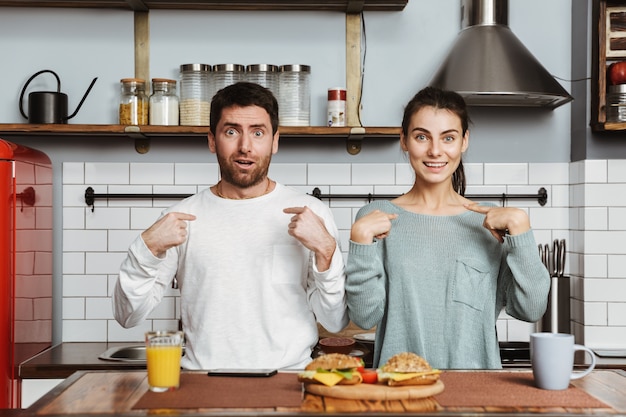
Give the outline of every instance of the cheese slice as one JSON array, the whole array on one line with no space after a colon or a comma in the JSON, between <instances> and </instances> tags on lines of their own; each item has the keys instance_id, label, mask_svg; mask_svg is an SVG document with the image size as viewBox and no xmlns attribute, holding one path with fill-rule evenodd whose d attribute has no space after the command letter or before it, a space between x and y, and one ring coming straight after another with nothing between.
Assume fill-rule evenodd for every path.
<instances>
[{"instance_id":1,"label":"cheese slice","mask_svg":"<svg viewBox=\"0 0 626 417\"><path fill-rule=\"evenodd\" d=\"M439 374L442 371L438 370L430 370L432 371L418 372L410 372L402 373L398 372L380 373L379 377L390 379L394 381L402 381L410 379L416 377Z\"/></svg>"},{"instance_id":2,"label":"cheese slice","mask_svg":"<svg viewBox=\"0 0 626 417\"><path fill-rule=\"evenodd\" d=\"M344 379L343 376L339 375L335 373L325 373L327 372L322 373L318 372L313 375L313 379L317 380L319 382L327 386L333 386L337 384L343 379Z\"/></svg>"}]
</instances>

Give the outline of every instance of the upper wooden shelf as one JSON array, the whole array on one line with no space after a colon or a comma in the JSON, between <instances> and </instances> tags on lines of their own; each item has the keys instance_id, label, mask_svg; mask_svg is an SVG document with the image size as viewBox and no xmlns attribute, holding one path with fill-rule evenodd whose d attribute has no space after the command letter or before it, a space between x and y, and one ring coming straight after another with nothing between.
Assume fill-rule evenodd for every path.
<instances>
[{"instance_id":1,"label":"upper wooden shelf","mask_svg":"<svg viewBox=\"0 0 626 417\"><path fill-rule=\"evenodd\" d=\"M147 11L151 9L183 9L206 10L280 10L303 11L309 10L346 12L351 13L359 13L363 11L403 11L409 0L227 0L95 0L0 0L0 7L56 7L79 8L113 8L137 11Z\"/></svg>"},{"instance_id":2,"label":"upper wooden shelf","mask_svg":"<svg viewBox=\"0 0 626 417\"><path fill-rule=\"evenodd\" d=\"M133 11L144 20L147 11L153 9L246 10L333 11L347 13L347 30L356 39L360 39L360 24L358 13L365 10L378 11L403 11L409 0L0 0L0 7L54 7L77 8L115 8ZM206 137L209 126L146 126L63 124L24 124L0 124L0 135L16 136L65 137L95 136L128 137L135 140L135 147L140 154L148 151L150 138L166 137ZM400 127L332 127L320 126L294 127L280 126L281 137L304 138L338 138L346 140L348 153L355 154L359 152L363 138L399 138ZM351 85L351 80L357 79L360 72L360 43L346 40L346 51L357 51L353 59L348 59L348 67L355 62L353 71L347 70L347 88L359 91L360 84ZM149 66L149 54L140 47L135 50L135 73L146 79ZM135 45L149 44L147 26L142 20L138 31L138 18L135 18ZM348 123L356 124L351 119L348 112Z\"/></svg>"},{"instance_id":3,"label":"upper wooden shelf","mask_svg":"<svg viewBox=\"0 0 626 417\"><path fill-rule=\"evenodd\" d=\"M162 126L144 125L140 126L112 125L60 124L23 124L0 124L0 134L15 135L52 136L78 136L82 135L99 136L125 136L134 137L138 136L151 137L185 137L206 136L210 126ZM400 127L341 127L307 126L300 127L292 126L280 126L279 131L281 136L294 137L341 137L345 138L361 136L384 137L399 137Z\"/></svg>"},{"instance_id":4,"label":"upper wooden shelf","mask_svg":"<svg viewBox=\"0 0 626 417\"><path fill-rule=\"evenodd\" d=\"M178 137L205 138L209 130L209 126L153 126L149 125L137 126L115 125L56 124L0 124L0 135L14 136L67 137L101 136L118 137L127 137L135 140L135 149L140 153L147 153L150 147L150 139ZM285 126L279 128L281 138L322 138L345 139L348 153L354 155L360 153L362 141L366 138L377 139L399 139L401 127L335 127L315 126L297 127Z\"/></svg>"}]
</instances>

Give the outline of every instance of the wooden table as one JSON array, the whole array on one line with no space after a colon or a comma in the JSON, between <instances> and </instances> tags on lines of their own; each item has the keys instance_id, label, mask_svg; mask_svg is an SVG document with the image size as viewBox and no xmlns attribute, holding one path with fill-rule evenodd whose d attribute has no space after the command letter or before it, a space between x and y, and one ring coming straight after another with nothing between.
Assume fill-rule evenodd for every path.
<instances>
[{"instance_id":1,"label":"wooden table","mask_svg":"<svg viewBox=\"0 0 626 417\"><path fill-rule=\"evenodd\" d=\"M148 390L146 371L78 371L23 412L23 416L41 416L90 414L107 415L140 416L159 414L170 414L195 416L256 415L319 415L320 413L304 411L300 408L260 409L224 409L140 410L131 408ZM596 370L584 378L572 381L572 385L610 406L610 408L575 410L573 413L579 415L626 414L626 372L622 370ZM573 410L565 408L540 409L536 407L525 409L506 408L490 409L486 407L475 407L464 409L441 409L436 411L419 413L423 415L454 416L499 415L571 415ZM528 374L528 370L505 370L488 372L515 372ZM405 414L397 412L378 412L387 416Z\"/></svg>"}]
</instances>

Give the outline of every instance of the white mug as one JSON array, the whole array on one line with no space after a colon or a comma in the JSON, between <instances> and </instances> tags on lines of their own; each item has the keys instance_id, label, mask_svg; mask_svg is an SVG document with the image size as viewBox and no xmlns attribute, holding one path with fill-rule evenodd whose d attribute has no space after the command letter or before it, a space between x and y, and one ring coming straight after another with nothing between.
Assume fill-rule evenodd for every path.
<instances>
[{"instance_id":1,"label":"white mug","mask_svg":"<svg viewBox=\"0 0 626 417\"><path fill-rule=\"evenodd\" d=\"M574 336L570 334L541 332L543 333L534 333L530 335L530 349L532 369L535 382L538 388L550 390L563 390L568 388L570 380L582 378L590 373L594 369L596 362L596 358L593 352L589 348L574 343ZM585 370L581 371L573 372L574 356L575 351L587 351L591 359L591 363Z\"/></svg>"}]
</instances>

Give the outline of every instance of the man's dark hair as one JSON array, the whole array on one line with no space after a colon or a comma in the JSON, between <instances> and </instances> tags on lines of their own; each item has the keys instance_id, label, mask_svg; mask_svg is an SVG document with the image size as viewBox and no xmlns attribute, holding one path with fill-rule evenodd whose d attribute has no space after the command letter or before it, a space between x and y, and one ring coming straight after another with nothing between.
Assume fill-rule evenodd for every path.
<instances>
[{"instance_id":1,"label":"man's dark hair","mask_svg":"<svg viewBox=\"0 0 626 417\"><path fill-rule=\"evenodd\" d=\"M239 82L220 89L214 96L211 103L210 118L210 131L215 135L217 126L222 114L223 109L231 107L238 107L257 106L266 110L270 117L273 136L278 130L279 122L278 103L276 98L270 90L256 83L244 82Z\"/></svg>"}]
</instances>

